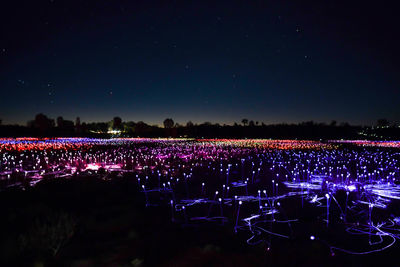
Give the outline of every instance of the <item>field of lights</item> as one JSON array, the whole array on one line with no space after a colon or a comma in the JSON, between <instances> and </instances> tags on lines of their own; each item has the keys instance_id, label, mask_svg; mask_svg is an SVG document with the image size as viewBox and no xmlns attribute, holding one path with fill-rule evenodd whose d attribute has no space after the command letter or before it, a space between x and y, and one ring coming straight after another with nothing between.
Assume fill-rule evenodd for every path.
<instances>
[{"instance_id":1,"label":"field of lights","mask_svg":"<svg viewBox=\"0 0 400 267\"><path fill-rule=\"evenodd\" d=\"M41 139L31 138L9 139L0 139L0 191L17 190L27 191L45 180L66 179L82 176L96 176L103 180L109 180L115 177L132 180L145 201L148 210L158 206L168 210L172 221L185 227L208 225L228 227L250 245L264 244L267 251L273 250L275 240L282 239L302 238L308 242L317 242L324 245L332 256L339 254L366 254L382 251L396 244L400 237L400 142L348 140L315 141L289 140L173 139L149 139L145 138L97 139L75 138Z\"/></svg>"}]
</instances>

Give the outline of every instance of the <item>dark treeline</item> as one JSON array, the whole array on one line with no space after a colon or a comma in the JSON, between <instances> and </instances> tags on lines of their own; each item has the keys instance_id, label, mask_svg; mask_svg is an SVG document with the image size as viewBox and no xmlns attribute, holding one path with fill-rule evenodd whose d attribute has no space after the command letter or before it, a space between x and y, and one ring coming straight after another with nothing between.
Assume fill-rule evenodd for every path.
<instances>
[{"instance_id":1,"label":"dark treeline","mask_svg":"<svg viewBox=\"0 0 400 267\"><path fill-rule=\"evenodd\" d=\"M251 120L246 119L242 119L240 123L234 123L234 125L223 125L206 122L199 124L195 124L190 121L183 125L174 122L172 118L165 119L162 127L155 125L149 125L142 121L137 122L129 121L125 122L119 117L115 117L111 120L107 122L95 122L89 123L81 122L79 117L74 121L69 120L59 117L55 120L50 118L43 114L37 114L33 120L28 122L27 126L13 125L1 125L0 119L0 137L91 137L106 138L115 136L126 137L181 137L204 138L264 138L287 139L359 139L382 140L400 140L400 130L399 126L395 125L384 119L378 120L376 125L372 127L349 125L347 122L338 124L335 120L328 124L309 121L296 124L272 124L268 125Z\"/></svg>"}]
</instances>

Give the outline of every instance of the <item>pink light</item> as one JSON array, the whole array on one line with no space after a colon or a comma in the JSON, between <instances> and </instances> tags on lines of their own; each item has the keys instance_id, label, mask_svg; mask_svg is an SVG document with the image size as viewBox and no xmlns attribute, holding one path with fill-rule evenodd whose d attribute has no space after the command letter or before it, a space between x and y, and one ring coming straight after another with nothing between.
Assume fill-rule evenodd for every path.
<instances>
[{"instance_id":1,"label":"pink light","mask_svg":"<svg viewBox=\"0 0 400 267\"><path fill-rule=\"evenodd\" d=\"M96 171L99 170L100 166L100 165L95 163L91 163L87 165L86 169L88 170L92 170Z\"/></svg>"}]
</instances>

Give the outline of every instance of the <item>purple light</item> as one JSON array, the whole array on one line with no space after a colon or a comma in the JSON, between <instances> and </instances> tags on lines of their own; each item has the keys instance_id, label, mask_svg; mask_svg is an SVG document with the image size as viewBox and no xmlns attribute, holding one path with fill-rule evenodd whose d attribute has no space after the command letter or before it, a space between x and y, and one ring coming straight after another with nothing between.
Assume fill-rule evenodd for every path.
<instances>
[{"instance_id":1,"label":"purple light","mask_svg":"<svg viewBox=\"0 0 400 267\"><path fill-rule=\"evenodd\" d=\"M367 238L371 246L364 251L348 248L337 248L330 245L330 240L323 240L315 228L309 240L315 240L315 235L335 253L365 254L383 250L400 239L399 213L374 219L376 209L384 209L400 199L400 161L397 142L358 142L334 141L326 143L311 141L277 140L203 140L149 139L107 139L66 138L53 140L21 139L0 139L0 180L3 184L20 186L24 189L39 183L46 177L53 179L76 177L80 175L95 175L105 180L116 176L128 179L134 176L134 181L146 200L146 206L163 205L171 209L172 222L189 224L201 220L208 222L234 222L234 231L244 231L249 234L248 243L266 242L270 247L270 236L289 238L293 230L292 225L303 222L291 217L296 215L286 213L293 202L298 201L300 209L307 209L312 205L318 213L313 219L330 231L332 222L343 225L350 237ZM350 144L369 147L366 149L346 147ZM14 182L15 177L19 172L22 180ZM348 223L349 218L356 218L353 224ZM204 207L209 213L200 214ZM198 208L184 210L194 206ZM348 144L342 149L343 143Z\"/></svg>"}]
</instances>

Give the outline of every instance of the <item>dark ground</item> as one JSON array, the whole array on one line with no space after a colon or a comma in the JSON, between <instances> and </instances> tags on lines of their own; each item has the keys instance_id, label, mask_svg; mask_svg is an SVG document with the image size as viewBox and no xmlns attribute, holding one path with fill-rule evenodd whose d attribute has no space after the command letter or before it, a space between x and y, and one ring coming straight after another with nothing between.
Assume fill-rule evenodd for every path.
<instances>
[{"instance_id":1,"label":"dark ground","mask_svg":"<svg viewBox=\"0 0 400 267\"><path fill-rule=\"evenodd\" d=\"M234 233L232 221L223 226L219 223L207 223L187 226L171 222L171 216L169 207L145 207L144 194L137 191L137 186L130 177L115 178L111 181L104 181L94 177L77 177L73 179L43 181L33 188L23 191L12 189L0 193L0 202L2 213L0 232L0 266L275 266L279 265L300 266L372 266L393 264L400 250L397 245L382 252L364 256L352 256L338 253L332 257L329 250L322 242L308 240L308 233L318 226L312 223L304 224L297 224L294 237L289 240L273 238L270 252L263 243L251 246L245 242L250 236L248 232ZM54 238L47 235L58 235L62 227L47 231L38 241L34 239L26 249L21 246L21 236L34 236L38 231L38 225L52 225L59 214L68 216L64 220L75 225L73 234L55 256L48 252L46 244L43 240Z\"/></svg>"}]
</instances>

